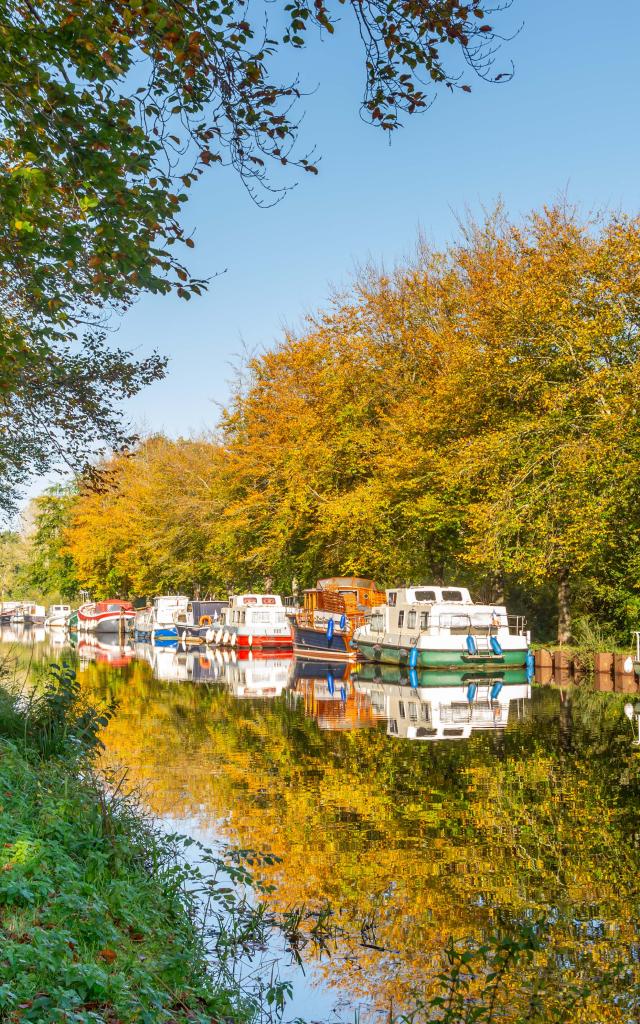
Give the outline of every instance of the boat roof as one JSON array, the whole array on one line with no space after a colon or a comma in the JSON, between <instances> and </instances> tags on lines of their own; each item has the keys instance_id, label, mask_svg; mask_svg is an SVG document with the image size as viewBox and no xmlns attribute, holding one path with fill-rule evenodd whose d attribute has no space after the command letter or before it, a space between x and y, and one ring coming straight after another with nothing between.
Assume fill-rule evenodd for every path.
<instances>
[{"instance_id":1,"label":"boat roof","mask_svg":"<svg viewBox=\"0 0 640 1024\"><path fill-rule=\"evenodd\" d=\"M453 604L474 604L468 589L460 586L441 586L433 584L416 584L411 586L386 589L387 600L391 596L404 603Z\"/></svg>"},{"instance_id":2,"label":"boat roof","mask_svg":"<svg viewBox=\"0 0 640 1024\"><path fill-rule=\"evenodd\" d=\"M316 588L310 588L323 590L344 588L357 589L369 589L379 591L379 588L375 581L368 578L364 578L352 576L342 577L343 576L326 578L317 581Z\"/></svg>"}]
</instances>

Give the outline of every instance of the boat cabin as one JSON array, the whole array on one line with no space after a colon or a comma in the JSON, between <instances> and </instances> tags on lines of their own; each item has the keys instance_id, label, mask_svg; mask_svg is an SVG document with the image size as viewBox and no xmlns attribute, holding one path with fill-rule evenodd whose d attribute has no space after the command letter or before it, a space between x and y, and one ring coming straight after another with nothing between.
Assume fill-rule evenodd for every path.
<instances>
[{"instance_id":1,"label":"boat cabin","mask_svg":"<svg viewBox=\"0 0 640 1024\"><path fill-rule=\"evenodd\" d=\"M48 616L61 616L65 615L67 616L71 614L71 609L70 605L66 604L54 604L49 607L48 612Z\"/></svg>"},{"instance_id":2,"label":"boat cabin","mask_svg":"<svg viewBox=\"0 0 640 1024\"><path fill-rule=\"evenodd\" d=\"M228 607L224 612L226 625L241 630L258 634L265 631L265 627L289 627L284 607L280 596L271 594L242 594L230 597Z\"/></svg>"},{"instance_id":3,"label":"boat cabin","mask_svg":"<svg viewBox=\"0 0 640 1024\"><path fill-rule=\"evenodd\" d=\"M460 587L442 587L431 585L418 585L386 590L386 605L374 609L370 618L371 633L396 633L437 636L474 635L485 636L489 635L504 636L510 633L510 623L506 608L502 605L475 604L466 588ZM524 619L515 626L524 629Z\"/></svg>"},{"instance_id":4,"label":"boat cabin","mask_svg":"<svg viewBox=\"0 0 640 1024\"><path fill-rule=\"evenodd\" d=\"M315 588L305 590L303 596L303 608L305 612L325 611L340 615L344 614L350 619L364 618L371 608L385 603L385 593L381 591L373 580L356 577L334 577L318 580Z\"/></svg>"},{"instance_id":5,"label":"boat cabin","mask_svg":"<svg viewBox=\"0 0 640 1024\"><path fill-rule=\"evenodd\" d=\"M178 608L174 615L174 622L179 626L190 627L220 622L223 611L228 607L228 602L219 600L194 600L188 602L187 606Z\"/></svg>"},{"instance_id":6,"label":"boat cabin","mask_svg":"<svg viewBox=\"0 0 640 1024\"><path fill-rule=\"evenodd\" d=\"M163 595L155 598L153 602L153 620L156 626L173 626L175 613L186 608L189 602L189 598L184 595Z\"/></svg>"}]
</instances>

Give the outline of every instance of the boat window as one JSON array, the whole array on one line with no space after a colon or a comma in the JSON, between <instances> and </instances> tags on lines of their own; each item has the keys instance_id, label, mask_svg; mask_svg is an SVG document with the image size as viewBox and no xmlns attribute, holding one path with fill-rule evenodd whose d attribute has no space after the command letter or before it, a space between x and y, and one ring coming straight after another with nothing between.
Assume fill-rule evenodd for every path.
<instances>
[{"instance_id":1,"label":"boat window","mask_svg":"<svg viewBox=\"0 0 640 1024\"><path fill-rule=\"evenodd\" d=\"M420 709L420 716L423 721L430 722L431 718L431 705L428 703L422 703Z\"/></svg>"},{"instance_id":2,"label":"boat window","mask_svg":"<svg viewBox=\"0 0 640 1024\"><path fill-rule=\"evenodd\" d=\"M388 605L391 606L395 606L396 604L397 597L397 593L395 592L390 592L388 595Z\"/></svg>"},{"instance_id":3,"label":"boat window","mask_svg":"<svg viewBox=\"0 0 640 1024\"><path fill-rule=\"evenodd\" d=\"M417 614L415 610L411 610L408 614L407 619L407 626L411 629L415 628L417 619Z\"/></svg>"},{"instance_id":4,"label":"boat window","mask_svg":"<svg viewBox=\"0 0 640 1024\"><path fill-rule=\"evenodd\" d=\"M241 617L241 623L244 624L246 623L246 613L247 612L243 611Z\"/></svg>"},{"instance_id":5,"label":"boat window","mask_svg":"<svg viewBox=\"0 0 640 1024\"><path fill-rule=\"evenodd\" d=\"M389 720L389 733L396 735L398 734L398 725L396 720Z\"/></svg>"},{"instance_id":6,"label":"boat window","mask_svg":"<svg viewBox=\"0 0 640 1024\"><path fill-rule=\"evenodd\" d=\"M400 700L398 704L399 714L400 717L404 719L406 717L405 710L404 701Z\"/></svg>"},{"instance_id":7,"label":"boat window","mask_svg":"<svg viewBox=\"0 0 640 1024\"><path fill-rule=\"evenodd\" d=\"M409 717L411 721L417 721L418 718L417 705L415 702L408 702Z\"/></svg>"},{"instance_id":8,"label":"boat window","mask_svg":"<svg viewBox=\"0 0 640 1024\"><path fill-rule=\"evenodd\" d=\"M447 601L456 602L462 601L462 593L458 590L442 590L442 597L443 601Z\"/></svg>"},{"instance_id":9,"label":"boat window","mask_svg":"<svg viewBox=\"0 0 640 1024\"><path fill-rule=\"evenodd\" d=\"M424 630L428 628L429 612L422 612L420 620L420 628Z\"/></svg>"},{"instance_id":10,"label":"boat window","mask_svg":"<svg viewBox=\"0 0 640 1024\"><path fill-rule=\"evenodd\" d=\"M437 601L437 593L433 590L415 590L415 600L419 602L433 602Z\"/></svg>"},{"instance_id":11,"label":"boat window","mask_svg":"<svg viewBox=\"0 0 640 1024\"><path fill-rule=\"evenodd\" d=\"M398 628L402 628L404 624L404 610L402 610L398 612Z\"/></svg>"}]
</instances>

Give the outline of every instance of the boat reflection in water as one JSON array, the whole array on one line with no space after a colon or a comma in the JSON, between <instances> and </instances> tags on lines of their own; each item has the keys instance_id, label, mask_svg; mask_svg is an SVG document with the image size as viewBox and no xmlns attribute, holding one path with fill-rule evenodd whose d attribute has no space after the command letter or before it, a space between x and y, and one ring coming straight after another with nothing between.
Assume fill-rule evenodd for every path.
<instances>
[{"instance_id":1,"label":"boat reflection in water","mask_svg":"<svg viewBox=\"0 0 640 1024\"><path fill-rule=\"evenodd\" d=\"M305 714L314 718L322 730L362 729L384 722L389 736L411 740L451 740L469 738L474 731L504 729L509 722L526 718L531 692L526 671L510 670L488 675L474 676L471 672L443 671L403 672L396 667L369 664L356 667L347 663L323 663L297 660L292 667L290 689L293 702L302 701Z\"/></svg>"},{"instance_id":2,"label":"boat reflection in water","mask_svg":"<svg viewBox=\"0 0 640 1024\"><path fill-rule=\"evenodd\" d=\"M264 656L251 652L220 649L201 651L186 649L178 642L160 646L141 643L135 645L134 652L137 661L145 661L150 665L154 679L163 682L187 682L218 683L226 686L236 698L272 698L280 695L287 685L292 655Z\"/></svg>"},{"instance_id":3,"label":"boat reflection in water","mask_svg":"<svg viewBox=\"0 0 640 1024\"><path fill-rule=\"evenodd\" d=\"M378 719L373 710L369 697L356 690L353 684L354 666L352 662L322 662L314 660L297 659L292 663L289 685L289 700L293 705L301 703L306 716L314 718L320 730L345 731L374 727Z\"/></svg>"},{"instance_id":4,"label":"boat reflection in water","mask_svg":"<svg viewBox=\"0 0 640 1024\"><path fill-rule=\"evenodd\" d=\"M361 666L354 680L355 690L368 697L377 719L386 721L388 736L425 741L467 739L474 731L504 729L509 722L526 718L531 695L530 684L525 670L509 670L499 673L475 675L471 672L445 671L400 672L390 667L369 664Z\"/></svg>"},{"instance_id":5,"label":"boat reflection in water","mask_svg":"<svg viewBox=\"0 0 640 1024\"><path fill-rule=\"evenodd\" d=\"M292 654L281 653L276 657L266 656L246 651L233 652L225 667L224 680L234 696L240 699L272 699L280 696L287 687L292 660Z\"/></svg>"},{"instance_id":6,"label":"boat reflection in water","mask_svg":"<svg viewBox=\"0 0 640 1024\"><path fill-rule=\"evenodd\" d=\"M98 634L83 633L79 634L73 633L70 637L70 644L76 651L81 669L91 662L109 665L113 668L123 668L127 666L133 661L135 654L134 647L129 644L121 644L115 635L106 634L98 639Z\"/></svg>"},{"instance_id":7,"label":"boat reflection in water","mask_svg":"<svg viewBox=\"0 0 640 1024\"><path fill-rule=\"evenodd\" d=\"M22 645L43 644L46 639L46 634L44 626L34 626L28 623L20 623L16 622L9 624L5 619L0 626L0 642L7 644L17 644Z\"/></svg>"}]
</instances>

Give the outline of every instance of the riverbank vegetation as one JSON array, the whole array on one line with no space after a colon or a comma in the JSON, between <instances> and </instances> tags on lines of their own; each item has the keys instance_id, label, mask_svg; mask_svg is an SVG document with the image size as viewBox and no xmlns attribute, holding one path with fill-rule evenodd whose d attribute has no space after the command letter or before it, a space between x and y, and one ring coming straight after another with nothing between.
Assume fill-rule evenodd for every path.
<instances>
[{"instance_id":1,"label":"riverbank vegetation","mask_svg":"<svg viewBox=\"0 0 640 1024\"><path fill-rule=\"evenodd\" d=\"M148 1024L241 1022L263 1020L261 1004L277 1006L283 1003L283 986L273 977L266 979L258 994L235 976L236 963L256 944L261 945L267 924L243 898L243 890L252 880L240 860L224 863L201 850L201 870L187 866L182 839L157 830L128 796L123 798L120 781L96 775L92 766L99 735L112 714L105 704L101 712L83 696L73 670L58 669L42 683L38 696L0 689L0 1019L10 1022L75 1020L76 1024L111 1024L144 1021ZM220 914L209 913L206 933L202 924L204 906L220 908Z\"/></svg>"},{"instance_id":2,"label":"riverbank vegetation","mask_svg":"<svg viewBox=\"0 0 640 1024\"><path fill-rule=\"evenodd\" d=\"M562 203L514 224L500 209L480 223L462 223L457 241L441 252L422 243L414 259L391 272L363 271L349 292L338 296L299 333L287 332L275 348L249 360L214 433L195 439L147 438L135 448L102 463L99 488L78 479L69 491L37 501L34 556L24 578L39 588L68 594L77 584L97 596L261 587L266 576L284 594L323 575L358 572L388 585L413 579L466 582L493 601L505 593L511 605L529 615L537 639L569 638L572 615L603 621L625 641L640 617L638 485L638 342L640 322L640 219L614 216L586 220ZM64 527L49 531L51 523L63 507Z\"/></svg>"}]
</instances>

